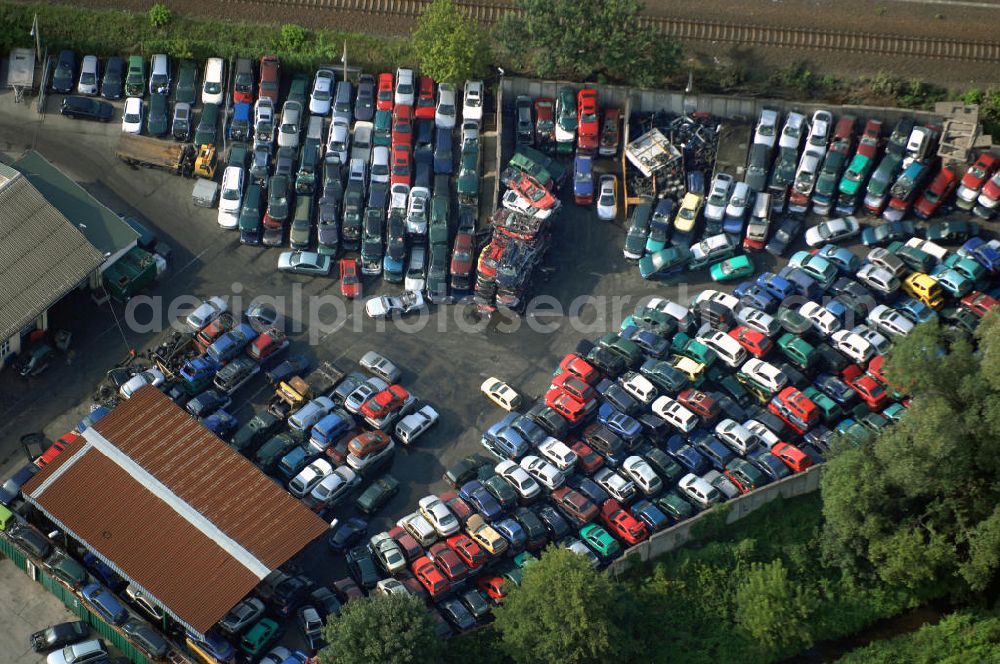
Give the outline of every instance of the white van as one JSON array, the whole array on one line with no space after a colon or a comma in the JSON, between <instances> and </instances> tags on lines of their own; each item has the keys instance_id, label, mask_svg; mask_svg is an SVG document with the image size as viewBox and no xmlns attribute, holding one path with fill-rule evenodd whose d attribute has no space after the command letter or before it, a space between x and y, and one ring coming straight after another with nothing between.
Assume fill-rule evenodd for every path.
<instances>
[{"instance_id":1,"label":"white van","mask_svg":"<svg viewBox=\"0 0 1000 664\"><path fill-rule=\"evenodd\" d=\"M808 319L814 328L823 335L828 336L839 330L841 326L839 319L821 305L815 302L810 301L801 306L798 313Z\"/></svg>"},{"instance_id":2,"label":"white van","mask_svg":"<svg viewBox=\"0 0 1000 664\"><path fill-rule=\"evenodd\" d=\"M726 363L729 367L734 368L738 367L746 361L748 354L746 350L732 337L725 333L718 330L710 330L703 336L696 339L715 351L721 360Z\"/></svg>"},{"instance_id":3,"label":"white van","mask_svg":"<svg viewBox=\"0 0 1000 664\"><path fill-rule=\"evenodd\" d=\"M322 116L310 115L309 118L306 129L306 141L311 139L318 143L323 143L324 123L324 119Z\"/></svg>"},{"instance_id":4,"label":"white van","mask_svg":"<svg viewBox=\"0 0 1000 664\"><path fill-rule=\"evenodd\" d=\"M644 376L637 372L627 372L623 377L621 384L624 390L638 400L644 405L650 404L657 395L657 392L653 384Z\"/></svg>"},{"instance_id":5,"label":"white van","mask_svg":"<svg viewBox=\"0 0 1000 664\"><path fill-rule=\"evenodd\" d=\"M653 413L679 430L683 433L688 433L694 429L698 424L699 420L697 416L677 401L665 395L657 398L652 405L652 409Z\"/></svg>"},{"instance_id":6,"label":"white van","mask_svg":"<svg viewBox=\"0 0 1000 664\"><path fill-rule=\"evenodd\" d=\"M778 392L788 384L788 378L782 371L773 365L757 358L750 358L742 367L740 373L747 379L759 387L767 390L773 394Z\"/></svg>"},{"instance_id":7,"label":"white van","mask_svg":"<svg viewBox=\"0 0 1000 664\"><path fill-rule=\"evenodd\" d=\"M205 75L201 99L203 104L212 104L221 105L224 100L224 59L216 57L210 58L206 61Z\"/></svg>"}]
</instances>

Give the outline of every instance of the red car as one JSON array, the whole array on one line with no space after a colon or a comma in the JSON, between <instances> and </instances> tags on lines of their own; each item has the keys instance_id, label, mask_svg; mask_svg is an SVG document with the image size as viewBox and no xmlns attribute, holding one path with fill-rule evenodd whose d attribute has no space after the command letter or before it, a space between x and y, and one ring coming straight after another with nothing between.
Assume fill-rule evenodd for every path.
<instances>
[{"instance_id":1,"label":"red car","mask_svg":"<svg viewBox=\"0 0 1000 664\"><path fill-rule=\"evenodd\" d=\"M432 597L436 597L441 595L448 591L450 584L441 571L428 556L423 556L415 561L411 566L411 570L416 578Z\"/></svg>"},{"instance_id":2,"label":"red car","mask_svg":"<svg viewBox=\"0 0 1000 664\"><path fill-rule=\"evenodd\" d=\"M961 187L978 192L989 178L997 163L997 159L988 153L982 153L976 161L965 173L961 181Z\"/></svg>"},{"instance_id":3,"label":"red car","mask_svg":"<svg viewBox=\"0 0 1000 664\"><path fill-rule=\"evenodd\" d=\"M589 384L573 374L568 372L564 372L559 374L552 379L550 387L557 389L569 395L580 402L586 402L596 398L597 394L593 387Z\"/></svg>"},{"instance_id":4,"label":"red car","mask_svg":"<svg viewBox=\"0 0 1000 664\"><path fill-rule=\"evenodd\" d=\"M360 458L376 452L387 446L391 440L388 434L377 430L372 431L366 431L356 436L350 440L347 447L349 452Z\"/></svg>"},{"instance_id":5,"label":"red car","mask_svg":"<svg viewBox=\"0 0 1000 664\"><path fill-rule=\"evenodd\" d=\"M504 588L506 581L505 577L497 575L485 575L476 580L476 587L480 590L487 594L489 598L497 602L503 599L507 594Z\"/></svg>"},{"instance_id":6,"label":"red car","mask_svg":"<svg viewBox=\"0 0 1000 664\"><path fill-rule=\"evenodd\" d=\"M514 190L533 207L537 209L544 210L550 209L556 204L557 200L555 196L533 178L527 174L521 173L509 183L510 188Z\"/></svg>"},{"instance_id":7,"label":"red car","mask_svg":"<svg viewBox=\"0 0 1000 664\"><path fill-rule=\"evenodd\" d=\"M280 79L280 62L277 56L269 55L265 55L260 60L259 67L260 71L259 88L258 96L270 98L277 108L278 103Z\"/></svg>"},{"instance_id":8,"label":"red car","mask_svg":"<svg viewBox=\"0 0 1000 664\"><path fill-rule=\"evenodd\" d=\"M467 520L475 513L471 506L464 500L460 497L456 491L451 490L444 493L440 494L439 498L455 515L459 519L460 523L464 525Z\"/></svg>"},{"instance_id":9,"label":"red car","mask_svg":"<svg viewBox=\"0 0 1000 664\"><path fill-rule=\"evenodd\" d=\"M381 73L378 78L378 82L376 100L376 110L392 110L394 103L394 78L392 73Z\"/></svg>"},{"instance_id":10,"label":"red car","mask_svg":"<svg viewBox=\"0 0 1000 664\"><path fill-rule=\"evenodd\" d=\"M403 184L409 187L412 181L412 172L410 146L405 144L394 144L392 150L392 167L390 177L390 185Z\"/></svg>"},{"instance_id":11,"label":"red car","mask_svg":"<svg viewBox=\"0 0 1000 664\"><path fill-rule=\"evenodd\" d=\"M456 583L469 574L469 568L459 555L450 547L444 542L437 542L428 549L428 556L447 578L449 583Z\"/></svg>"},{"instance_id":12,"label":"red car","mask_svg":"<svg viewBox=\"0 0 1000 664\"><path fill-rule=\"evenodd\" d=\"M864 129L857 149L857 153L874 160L879 147L882 128L882 121L873 119L867 122Z\"/></svg>"},{"instance_id":13,"label":"red car","mask_svg":"<svg viewBox=\"0 0 1000 664\"><path fill-rule=\"evenodd\" d=\"M428 76L419 76L417 95L415 106L415 117L419 118L435 120L435 105L434 82L432 78Z\"/></svg>"},{"instance_id":14,"label":"red car","mask_svg":"<svg viewBox=\"0 0 1000 664\"><path fill-rule=\"evenodd\" d=\"M677 401L686 407L692 412L700 417L707 423L714 419L720 413L720 407L716 400L707 394L693 388L688 388L677 394Z\"/></svg>"},{"instance_id":15,"label":"red car","mask_svg":"<svg viewBox=\"0 0 1000 664\"><path fill-rule=\"evenodd\" d=\"M979 291L972 291L963 297L960 301L960 305L967 309L980 318L986 315L990 309L994 308L1000 303L994 298L986 294Z\"/></svg>"},{"instance_id":16,"label":"red car","mask_svg":"<svg viewBox=\"0 0 1000 664\"><path fill-rule=\"evenodd\" d=\"M730 331L729 335L735 339L743 348L758 358L763 358L773 347L773 341L766 335L760 332L744 326L740 326Z\"/></svg>"},{"instance_id":17,"label":"red car","mask_svg":"<svg viewBox=\"0 0 1000 664\"><path fill-rule=\"evenodd\" d=\"M213 320L196 334L195 343L204 351L223 334L233 329L235 325L234 318L230 315L221 315Z\"/></svg>"},{"instance_id":18,"label":"red car","mask_svg":"<svg viewBox=\"0 0 1000 664\"><path fill-rule=\"evenodd\" d=\"M595 504L582 494L568 487L561 487L551 493L551 500L570 521L580 527L594 520L599 514L599 509Z\"/></svg>"},{"instance_id":19,"label":"red car","mask_svg":"<svg viewBox=\"0 0 1000 664\"><path fill-rule=\"evenodd\" d=\"M535 126L536 142L540 147L550 146L554 146L555 140L554 99L545 97L541 97L535 100Z\"/></svg>"},{"instance_id":20,"label":"red car","mask_svg":"<svg viewBox=\"0 0 1000 664\"><path fill-rule=\"evenodd\" d=\"M544 401L547 406L555 411L564 418L571 424L575 424L581 421L595 409L596 405L596 400L591 400L587 402L581 402L570 395L556 388L553 388L546 392Z\"/></svg>"},{"instance_id":21,"label":"red car","mask_svg":"<svg viewBox=\"0 0 1000 664\"><path fill-rule=\"evenodd\" d=\"M788 386L781 391L768 405L769 411L780 418L799 434L803 434L812 426L819 422L820 416L820 411L816 404L803 393L794 387Z\"/></svg>"},{"instance_id":22,"label":"red car","mask_svg":"<svg viewBox=\"0 0 1000 664\"><path fill-rule=\"evenodd\" d=\"M413 561L423 555L423 551L416 539L401 527L395 526L387 532L390 536L401 548L407 560Z\"/></svg>"},{"instance_id":23,"label":"red car","mask_svg":"<svg viewBox=\"0 0 1000 664\"><path fill-rule=\"evenodd\" d=\"M616 108L605 109L600 138L599 154L603 156L614 156L618 150L620 139L620 110Z\"/></svg>"},{"instance_id":24,"label":"red car","mask_svg":"<svg viewBox=\"0 0 1000 664\"><path fill-rule=\"evenodd\" d=\"M393 111L393 122L391 132L391 142L394 149L398 146L404 145L408 147L412 147L413 135L413 129L412 125L413 115L413 111L412 107L405 105L397 106Z\"/></svg>"},{"instance_id":25,"label":"red car","mask_svg":"<svg viewBox=\"0 0 1000 664\"><path fill-rule=\"evenodd\" d=\"M35 464L41 468L49 463L63 451L70 444L82 437L73 432L68 432L61 437L41 454L35 461Z\"/></svg>"},{"instance_id":26,"label":"red car","mask_svg":"<svg viewBox=\"0 0 1000 664\"><path fill-rule=\"evenodd\" d=\"M597 93L595 89L585 88L579 91L577 97L578 121L578 132L577 137L579 150L589 153L596 151L598 147L600 130L598 114Z\"/></svg>"},{"instance_id":27,"label":"red car","mask_svg":"<svg viewBox=\"0 0 1000 664\"><path fill-rule=\"evenodd\" d=\"M355 582L349 576L344 578L334 581L333 586L336 593L343 602L364 598L364 594Z\"/></svg>"},{"instance_id":28,"label":"red car","mask_svg":"<svg viewBox=\"0 0 1000 664\"><path fill-rule=\"evenodd\" d=\"M638 520L625 510L621 506L615 499L608 499L601 505L600 519L611 532L627 542L631 545L635 545L649 537L649 532L646 524Z\"/></svg>"},{"instance_id":29,"label":"red car","mask_svg":"<svg viewBox=\"0 0 1000 664\"><path fill-rule=\"evenodd\" d=\"M577 467L586 474L591 474L604 464L604 458L590 447L585 441L576 441L569 446L578 458Z\"/></svg>"},{"instance_id":30,"label":"red car","mask_svg":"<svg viewBox=\"0 0 1000 664\"><path fill-rule=\"evenodd\" d=\"M408 391L400 385L396 384L392 384L387 388L376 394L370 398L362 405L360 413L363 417L378 420L383 418L395 410L401 407L410 397Z\"/></svg>"},{"instance_id":31,"label":"red car","mask_svg":"<svg viewBox=\"0 0 1000 664\"><path fill-rule=\"evenodd\" d=\"M889 395L884 385L872 376L866 373L857 365L852 364L842 371L841 376L845 383L860 396L872 411L880 411L889 399Z\"/></svg>"},{"instance_id":32,"label":"red car","mask_svg":"<svg viewBox=\"0 0 1000 664\"><path fill-rule=\"evenodd\" d=\"M358 264L356 259L344 258L339 261L340 281L340 288L343 297L351 299L362 297L362 283L358 275Z\"/></svg>"},{"instance_id":33,"label":"red car","mask_svg":"<svg viewBox=\"0 0 1000 664\"><path fill-rule=\"evenodd\" d=\"M795 446L784 442L778 442L770 450L773 455L777 457L789 467L793 472L802 472L813 465L813 460L807 455Z\"/></svg>"},{"instance_id":34,"label":"red car","mask_svg":"<svg viewBox=\"0 0 1000 664\"><path fill-rule=\"evenodd\" d=\"M559 363L559 367L562 372L570 373L576 376L588 384L593 384L600 380L601 376L598 370L585 360L578 355L571 353L565 356Z\"/></svg>"},{"instance_id":35,"label":"red car","mask_svg":"<svg viewBox=\"0 0 1000 664\"><path fill-rule=\"evenodd\" d=\"M914 211L917 216L923 219L929 218L938 210L942 203L954 193L958 185L958 180L954 171L948 168L942 168L925 190L917 199L914 206Z\"/></svg>"},{"instance_id":36,"label":"red car","mask_svg":"<svg viewBox=\"0 0 1000 664\"><path fill-rule=\"evenodd\" d=\"M471 233L464 231L458 231L455 236L450 266L450 279L452 291L466 291L471 290L474 284L472 278L473 256L473 237Z\"/></svg>"},{"instance_id":37,"label":"red car","mask_svg":"<svg viewBox=\"0 0 1000 664\"><path fill-rule=\"evenodd\" d=\"M488 560L488 556L484 550L475 542L469 537L463 533L450 536L446 541L447 545L462 559L471 571L476 570L484 565Z\"/></svg>"},{"instance_id":38,"label":"red car","mask_svg":"<svg viewBox=\"0 0 1000 664\"><path fill-rule=\"evenodd\" d=\"M1000 200L1000 173L997 173L985 184L982 190L981 195L992 201Z\"/></svg>"},{"instance_id":39,"label":"red car","mask_svg":"<svg viewBox=\"0 0 1000 664\"><path fill-rule=\"evenodd\" d=\"M284 333L280 330L276 328L269 328L262 333L247 347L246 352L248 356L258 362L262 362L286 349L289 343Z\"/></svg>"}]
</instances>

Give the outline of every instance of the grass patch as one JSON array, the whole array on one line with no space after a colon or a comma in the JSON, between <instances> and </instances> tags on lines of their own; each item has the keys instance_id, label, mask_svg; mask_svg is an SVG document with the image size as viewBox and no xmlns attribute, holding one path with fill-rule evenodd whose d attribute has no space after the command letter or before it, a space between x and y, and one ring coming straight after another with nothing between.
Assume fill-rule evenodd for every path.
<instances>
[{"instance_id":1,"label":"grass patch","mask_svg":"<svg viewBox=\"0 0 1000 664\"><path fill-rule=\"evenodd\" d=\"M0 51L5 53L14 47L33 47L33 40L29 34L34 13L38 14L44 42L51 54L65 47L86 54L109 55L166 53L172 57L201 60L216 56L228 59L241 56L258 58L266 53L277 55L286 69L311 70L324 63L339 63L345 39L347 43L350 64L371 71L393 70L399 62L416 61L408 39L375 36L324 29L308 29L289 24L283 26L204 19L175 15L158 27L150 19L149 14L115 10L93 10L60 5L28 4L0 4Z\"/></svg>"},{"instance_id":2,"label":"grass patch","mask_svg":"<svg viewBox=\"0 0 1000 664\"><path fill-rule=\"evenodd\" d=\"M949 662L955 664L967 662L1000 662L1000 615L996 612L974 612L960 611L947 616L935 625L927 625L912 633L873 643L853 651L838 660L838 664L894 664L898 662L923 663Z\"/></svg>"}]
</instances>

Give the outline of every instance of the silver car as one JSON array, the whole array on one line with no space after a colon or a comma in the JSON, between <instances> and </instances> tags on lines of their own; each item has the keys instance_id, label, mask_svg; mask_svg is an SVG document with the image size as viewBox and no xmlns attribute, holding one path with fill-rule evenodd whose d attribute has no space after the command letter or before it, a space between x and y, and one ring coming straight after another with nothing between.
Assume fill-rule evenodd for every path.
<instances>
[{"instance_id":1,"label":"silver car","mask_svg":"<svg viewBox=\"0 0 1000 664\"><path fill-rule=\"evenodd\" d=\"M344 406L350 413L357 413L365 402L373 395L387 388L388 384L380 378L376 377L371 377L348 395L344 402Z\"/></svg>"},{"instance_id":2,"label":"silver car","mask_svg":"<svg viewBox=\"0 0 1000 664\"><path fill-rule=\"evenodd\" d=\"M93 96L97 95L99 91L100 73L100 63L96 55L85 55L82 61L79 81L77 87L77 93L82 95Z\"/></svg>"},{"instance_id":3,"label":"silver car","mask_svg":"<svg viewBox=\"0 0 1000 664\"><path fill-rule=\"evenodd\" d=\"M279 127L277 143L279 147L290 147L295 148L299 147L301 129L302 105L297 101L286 101L282 108L281 123Z\"/></svg>"},{"instance_id":4,"label":"silver car","mask_svg":"<svg viewBox=\"0 0 1000 664\"><path fill-rule=\"evenodd\" d=\"M394 383L398 381L401 376L401 372L391 361L374 351L368 351L361 359L359 363L365 369L386 381L390 383Z\"/></svg>"}]
</instances>

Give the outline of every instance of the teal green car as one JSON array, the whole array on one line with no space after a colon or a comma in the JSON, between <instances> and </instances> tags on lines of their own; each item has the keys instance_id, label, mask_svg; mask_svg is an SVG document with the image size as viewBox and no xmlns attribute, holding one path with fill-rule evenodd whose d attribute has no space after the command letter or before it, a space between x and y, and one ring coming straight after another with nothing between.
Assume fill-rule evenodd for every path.
<instances>
[{"instance_id":1,"label":"teal green car","mask_svg":"<svg viewBox=\"0 0 1000 664\"><path fill-rule=\"evenodd\" d=\"M892 403L883 410L882 413L891 423L895 423L901 420L906 413L907 407L900 403Z\"/></svg>"},{"instance_id":2,"label":"teal green car","mask_svg":"<svg viewBox=\"0 0 1000 664\"><path fill-rule=\"evenodd\" d=\"M744 278L750 275L754 272L754 266L752 261L749 256L744 255L740 255L725 260L715 264L710 267L710 275L713 281L720 282Z\"/></svg>"},{"instance_id":3,"label":"teal green car","mask_svg":"<svg viewBox=\"0 0 1000 664\"><path fill-rule=\"evenodd\" d=\"M598 555L605 560L613 558L620 554L621 550L621 545L603 528L596 524L589 524L580 529L579 534L582 541Z\"/></svg>"},{"instance_id":4,"label":"teal green car","mask_svg":"<svg viewBox=\"0 0 1000 664\"><path fill-rule=\"evenodd\" d=\"M241 648L249 657L254 658L265 650L278 635L279 629L279 625L273 620L269 618L263 618L253 625L244 635L240 643Z\"/></svg>"}]
</instances>

